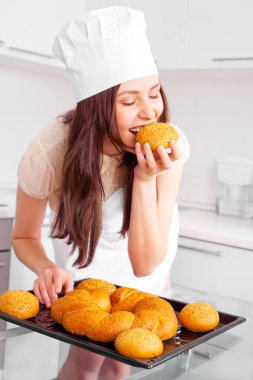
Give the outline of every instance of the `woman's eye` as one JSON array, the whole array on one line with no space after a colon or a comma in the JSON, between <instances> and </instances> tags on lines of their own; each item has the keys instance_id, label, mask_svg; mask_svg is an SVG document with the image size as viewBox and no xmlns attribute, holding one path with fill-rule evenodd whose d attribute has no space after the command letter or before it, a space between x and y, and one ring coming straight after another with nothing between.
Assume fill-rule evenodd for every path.
<instances>
[{"instance_id":1,"label":"woman's eye","mask_svg":"<svg viewBox=\"0 0 253 380\"><path fill-rule=\"evenodd\" d=\"M155 95L150 96L151 99L157 99L159 96L159 94Z\"/></svg>"},{"instance_id":2,"label":"woman's eye","mask_svg":"<svg viewBox=\"0 0 253 380\"><path fill-rule=\"evenodd\" d=\"M128 106L134 105L135 101L131 101L133 102L129 102L123 103L123 105Z\"/></svg>"}]
</instances>

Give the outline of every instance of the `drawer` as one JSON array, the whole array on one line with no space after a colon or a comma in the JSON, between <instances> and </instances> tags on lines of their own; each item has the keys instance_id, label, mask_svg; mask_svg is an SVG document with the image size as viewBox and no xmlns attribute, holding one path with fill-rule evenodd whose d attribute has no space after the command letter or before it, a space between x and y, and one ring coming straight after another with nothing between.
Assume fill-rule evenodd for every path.
<instances>
[{"instance_id":1,"label":"drawer","mask_svg":"<svg viewBox=\"0 0 253 380\"><path fill-rule=\"evenodd\" d=\"M8 290L9 276L9 271L10 255L10 251L3 251L5 252L0 252L0 293L4 292L4 291Z\"/></svg>"},{"instance_id":2,"label":"drawer","mask_svg":"<svg viewBox=\"0 0 253 380\"><path fill-rule=\"evenodd\" d=\"M11 244L11 235L12 229L13 219L0 219L0 251L3 250L10 250Z\"/></svg>"},{"instance_id":3,"label":"drawer","mask_svg":"<svg viewBox=\"0 0 253 380\"><path fill-rule=\"evenodd\" d=\"M180 237L179 240L178 251L171 269L171 281L173 284L205 292L210 293L248 300L252 300L253 279L252 275L253 261L253 252L251 251L195 239Z\"/></svg>"}]
</instances>

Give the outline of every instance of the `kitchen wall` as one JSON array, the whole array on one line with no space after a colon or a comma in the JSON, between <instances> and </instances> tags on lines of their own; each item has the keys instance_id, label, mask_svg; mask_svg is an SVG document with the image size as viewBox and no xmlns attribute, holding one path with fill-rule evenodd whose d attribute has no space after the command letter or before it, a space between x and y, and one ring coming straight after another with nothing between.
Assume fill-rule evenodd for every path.
<instances>
[{"instance_id":1,"label":"kitchen wall","mask_svg":"<svg viewBox=\"0 0 253 380\"><path fill-rule=\"evenodd\" d=\"M74 105L72 89L69 84L66 75L59 73L58 70L48 70L35 64L25 64L17 60L10 66L9 61L5 63L0 64L0 81L1 85L0 98L0 170L0 186L8 186L15 185L16 179L16 174L18 163L29 141L53 118Z\"/></svg>"},{"instance_id":2,"label":"kitchen wall","mask_svg":"<svg viewBox=\"0 0 253 380\"><path fill-rule=\"evenodd\" d=\"M238 156L247 157L253 160L253 151L252 147L253 135L253 109L252 105L253 93L253 78L250 72L245 73L227 68L227 71L191 70L185 73L175 72L175 80L172 75L163 81L168 97L171 110L171 121L183 129L188 137L191 148L191 156L185 168L180 194L180 200L214 207L216 190L216 158L227 156Z\"/></svg>"}]
</instances>

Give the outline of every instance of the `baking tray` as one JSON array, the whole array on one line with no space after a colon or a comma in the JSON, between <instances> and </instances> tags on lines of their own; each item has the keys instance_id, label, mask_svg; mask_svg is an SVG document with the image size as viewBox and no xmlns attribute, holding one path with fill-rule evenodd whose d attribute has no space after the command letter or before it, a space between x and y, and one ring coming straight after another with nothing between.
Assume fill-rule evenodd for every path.
<instances>
[{"instance_id":1,"label":"baking tray","mask_svg":"<svg viewBox=\"0 0 253 380\"><path fill-rule=\"evenodd\" d=\"M40 310L36 317L25 320L23 320L0 313L0 318L12 323L59 340L88 350L133 366L150 369L210 339L246 321L244 317L228 314L223 312L219 312L220 322L218 326L212 331L205 333L195 333L187 330L179 325L179 329L174 337L168 340L163 342L164 346L163 354L156 358L147 360L136 359L123 356L116 351L113 343L104 343L91 341L88 338L72 334L64 329L61 325L52 320L50 316L50 309L47 309L44 305L40 305ZM171 303L177 315L187 303L186 303L172 299L160 297ZM60 296L64 296L63 292Z\"/></svg>"}]
</instances>

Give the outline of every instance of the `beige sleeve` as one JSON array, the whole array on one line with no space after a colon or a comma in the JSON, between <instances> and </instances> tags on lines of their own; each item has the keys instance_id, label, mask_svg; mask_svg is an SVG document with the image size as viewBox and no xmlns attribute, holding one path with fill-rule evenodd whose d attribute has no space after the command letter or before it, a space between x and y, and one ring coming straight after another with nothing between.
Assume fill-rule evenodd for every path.
<instances>
[{"instance_id":1,"label":"beige sleeve","mask_svg":"<svg viewBox=\"0 0 253 380\"><path fill-rule=\"evenodd\" d=\"M17 175L18 179L18 183L22 190L28 195L36 198L43 199L49 197L54 191L55 175L54 170L43 148L38 139L34 139L29 145L27 150L23 156L20 162Z\"/></svg>"}]
</instances>

